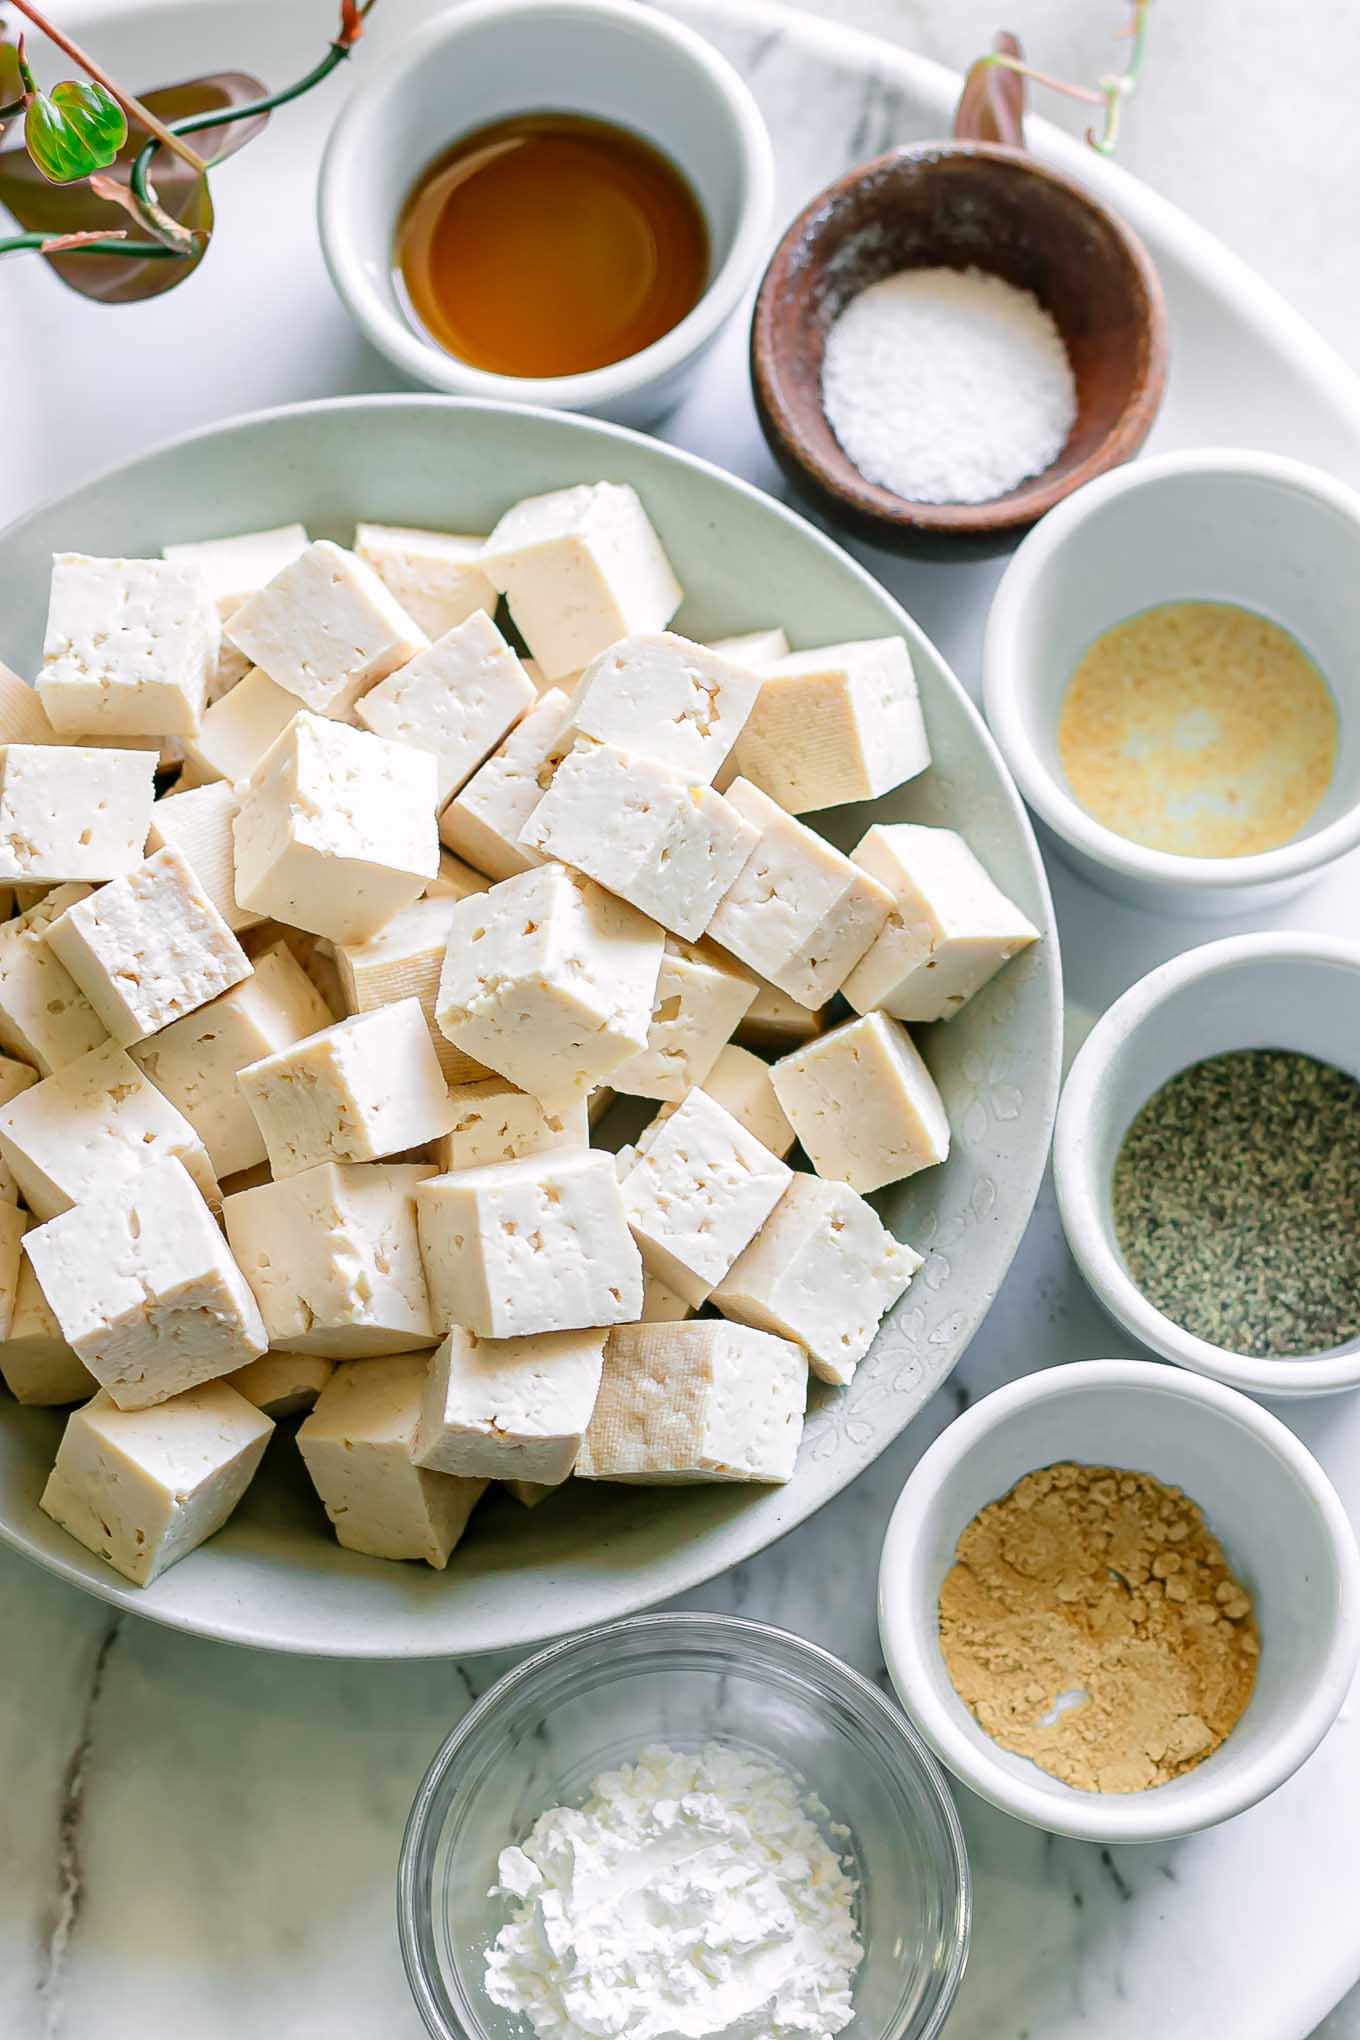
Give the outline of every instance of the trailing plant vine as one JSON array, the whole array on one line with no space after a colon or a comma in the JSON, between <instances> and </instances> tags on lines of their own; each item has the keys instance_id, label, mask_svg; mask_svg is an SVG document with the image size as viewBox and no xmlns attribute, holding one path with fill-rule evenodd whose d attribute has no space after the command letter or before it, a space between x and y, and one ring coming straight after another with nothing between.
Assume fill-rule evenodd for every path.
<instances>
[{"instance_id":1,"label":"trailing plant vine","mask_svg":"<svg viewBox=\"0 0 1360 2040\"><path fill-rule=\"evenodd\" d=\"M997 35L992 50L975 60L967 73L955 120L956 136L1003 141L1016 147L1023 143L1024 92L1027 81L1103 110L1099 133L1093 125L1086 130L1086 142L1101 155L1112 155L1117 145L1123 108L1137 88L1145 59L1151 0L1132 0L1131 16L1126 32L1129 46L1123 67L1101 75L1093 87L1072 83L1035 68L1025 60L1019 42L1005 31Z\"/></svg>"}]
</instances>

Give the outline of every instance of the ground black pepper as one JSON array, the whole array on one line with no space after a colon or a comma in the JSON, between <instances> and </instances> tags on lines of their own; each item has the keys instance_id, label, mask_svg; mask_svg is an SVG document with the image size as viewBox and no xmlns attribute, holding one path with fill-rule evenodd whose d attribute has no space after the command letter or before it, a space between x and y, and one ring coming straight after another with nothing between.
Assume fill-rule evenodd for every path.
<instances>
[{"instance_id":1,"label":"ground black pepper","mask_svg":"<svg viewBox=\"0 0 1360 2040\"><path fill-rule=\"evenodd\" d=\"M1182 1070L1147 1102L1129 1128L1115 1165L1112 1192L1113 1228L1130 1277L1150 1302L1181 1328L1224 1349L1260 1357L1291 1357L1336 1348L1360 1334L1360 1082L1335 1067L1291 1051L1251 1050L1222 1054Z\"/></svg>"}]
</instances>

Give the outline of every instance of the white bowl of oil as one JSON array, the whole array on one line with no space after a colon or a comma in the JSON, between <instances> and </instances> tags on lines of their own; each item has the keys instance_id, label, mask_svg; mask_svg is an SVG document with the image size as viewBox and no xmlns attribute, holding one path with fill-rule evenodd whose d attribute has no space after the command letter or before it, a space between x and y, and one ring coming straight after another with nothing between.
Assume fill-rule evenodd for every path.
<instances>
[{"instance_id":1,"label":"white bowl of oil","mask_svg":"<svg viewBox=\"0 0 1360 2040\"><path fill-rule=\"evenodd\" d=\"M1001 582L988 623L984 656L984 707L994 735L1029 805L1059 852L1085 876L1120 898L1178 913L1244 913L1294 891L1360 842L1360 496L1309 466L1261 452L1208 450L1149 458L1096 480L1055 509L1019 547ZM1073 677L1107 633L1170 605L1216 605L1229 622L1245 611L1280 663L1254 673L1255 696L1219 681L1214 713L1206 716L1188 662L1179 700L1173 671L1162 673L1164 775L1135 755L1141 742L1126 711L1149 678L1132 660L1107 663L1105 786L1141 778L1143 841L1102 819L1133 811L1078 798L1067 742ZM1280 802L1279 767L1286 751L1294 774ZM1146 802L1150 787L1158 810L1149 823ZM1184 797L1203 763L1200 790Z\"/></svg>"}]
</instances>

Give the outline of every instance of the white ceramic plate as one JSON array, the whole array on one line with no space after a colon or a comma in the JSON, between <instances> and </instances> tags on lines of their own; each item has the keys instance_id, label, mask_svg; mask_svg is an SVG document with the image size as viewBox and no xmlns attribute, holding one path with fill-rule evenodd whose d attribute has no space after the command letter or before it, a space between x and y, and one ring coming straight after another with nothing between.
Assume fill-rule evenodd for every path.
<instances>
[{"instance_id":1,"label":"white ceramic plate","mask_svg":"<svg viewBox=\"0 0 1360 2040\"><path fill-rule=\"evenodd\" d=\"M166 543L303 520L314 535L350 539L355 519L481 531L513 500L571 483L609 478L638 487L688 593L678 626L700 640L780 620L800 646L904 631L911 639L936 765L917 783L868 807L837 810L826 831L849 848L871 819L943 822L964 829L980 857L1046 935L947 1026L921 1032L956 1133L951 1160L880 1199L889 1224L929 1257L846 1393L818 1391L795 1479L785 1490L616 1490L579 1486L530 1513L502 1495L484 1505L446 1573L364 1559L336 1546L283 1427L261 1476L226 1530L145 1591L130 1588L47 1519L36 1505L60 1435L61 1414L0 1405L0 1534L66 1577L154 1618L209 1635L271 1648L357 1656L460 1654L524 1645L618 1615L691 1586L759 1550L846 1485L900 1430L956 1362L996 1293L1033 1207L1052 1130L1061 1036L1059 961L1047 887L1027 818L980 718L932 646L883 591L839 549L789 512L702 462L619 429L545 412L400 395L292 407L191 435L44 506L0 536L0 604L6 661L31 676L38 663L51 552L147 555Z\"/></svg>"}]
</instances>

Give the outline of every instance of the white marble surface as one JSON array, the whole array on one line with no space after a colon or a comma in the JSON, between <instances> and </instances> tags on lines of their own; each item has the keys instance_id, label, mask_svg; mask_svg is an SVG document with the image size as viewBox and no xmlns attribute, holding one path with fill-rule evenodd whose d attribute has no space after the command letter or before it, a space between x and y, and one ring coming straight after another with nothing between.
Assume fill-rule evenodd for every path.
<instances>
[{"instance_id":1,"label":"white marble surface","mask_svg":"<svg viewBox=\"0 0 1360 2040\"><path fill-rule=\"evenodd\" d=\"M498 1664L393 1666L310 1663L237 1653L124 1620L0 1550L0 1892L0 2032L9 2040L209 2040L265 2033L279 2040L416 2040L392 1931L393 1872L402 1819L425 1761L459 1710L497 1674ZM1168 1850L1109 1852L1051 1841L960 1795L978 1887L974 1957L950 2040L1150 2040L1239 2040L1240 2026L1223 2015L1225 1982L1241 1964L1253 1864L1307 1848L1289 1788L1232 1828ZM1347 265L1360 160L1351 122L1360 20L1349 0L1307 0L1306 8L1243 7L1240 0L1158 1L1158 41L1123 159L1208 222L1275 279L1354 360L1360 272ZM1122 1349L1074 1276L1046 1200L999 1304L948 1390L858 1484L776 1549L692 1597L692 1605L745 1612L798 1629L881 1677L873 1620L873 1568L882 1527L908 1466L959 1406L1028 1364ZM1105 904L1060 874L1057 885L1077 1019L1174 947L1213 931L1174 930ZM949 62L964 63L999 23L990 0L823 0L821 12L877 30ZM1038 60L1069 71L1098 65L1116 0L1019 0L1008 16ZM775 61L787 113L800 93L816 113L808 156L870 152L887 135L871 88L855 107L819 98L818 72ZM1360 1438L1360 1398L1301 1421L1311 1443ZM1343 908L1344 876L1289 911L1295 925L1327 927ZM1313 1779L1358 1762L1351 1721L1313 1759ZM1360 1974L1360 1890L1337 1891L1335 1933L1352 1936ZM1283 1974L1298 1936L1286 1880L1273 1922ZM1358 2040L1360 2000L1328 2017L1317 2040ZM1298 1974L1293 2002L1323 2013L1314 1978ZM1161 1979L1175 1977L1180 2011L1168 2026ZM742 425L736 450L761 460L753 425ZM1303 2013L1291 2023L1260 2040L1301 2040ZM43 404L30 401L21 430L42 431ZM0 462L0 518L15 511Z\"/></svg>"}]
</instances>

